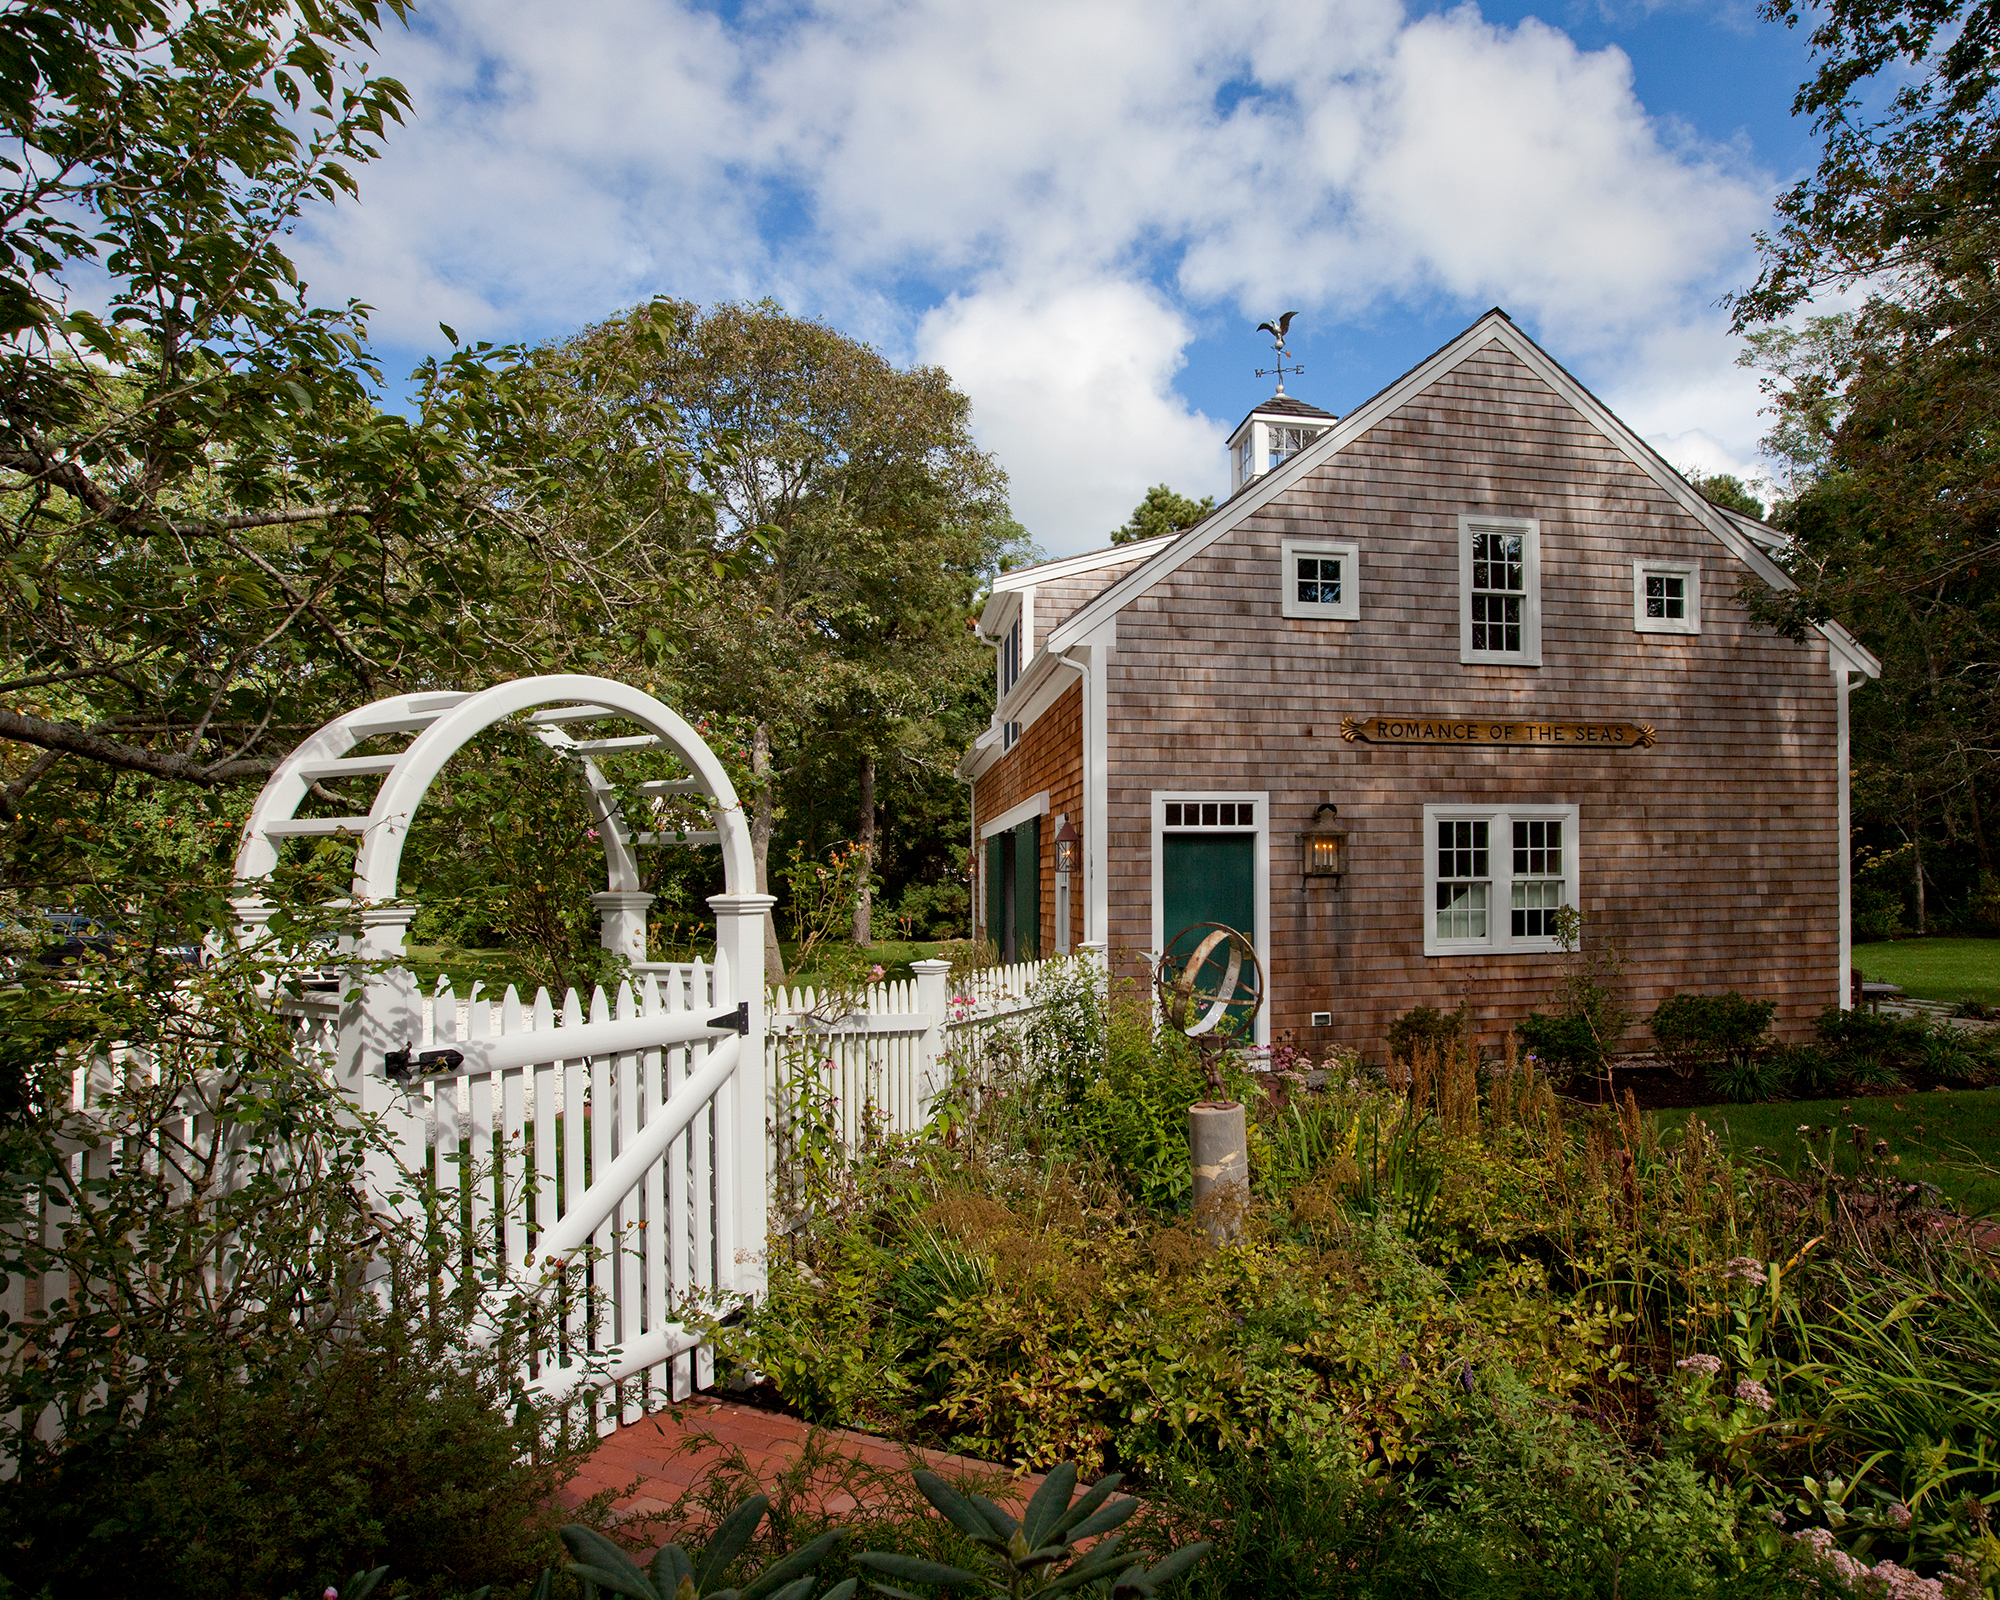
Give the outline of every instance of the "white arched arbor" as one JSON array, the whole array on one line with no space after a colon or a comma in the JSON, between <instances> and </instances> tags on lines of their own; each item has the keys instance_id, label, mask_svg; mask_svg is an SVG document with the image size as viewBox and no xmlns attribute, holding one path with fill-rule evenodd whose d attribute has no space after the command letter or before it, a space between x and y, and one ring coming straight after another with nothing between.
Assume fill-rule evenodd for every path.
<instances>
[{"instance_id":1,"label":"white arched arbor","mask_svg":"<svg viewBox=\"0 0 2000 1600\"><path fill-rule=\"evenodd\" d=\"M269 778L246 823L236 863L242 939L261 938L272 908L253 890L276 869L284 840L303 837L355 837L357 849L349 910L357 926L352 954L365 973L343 998L338 1069L344 1086L363 1109L392 1116L407 1112L399 1086L388 1082L386 1062L420 1036L420 1004L413 975L398 965L416 908L398 895L401 856L415 812L447 761L483 730L519 715L548 747L579 762L606 858L606 889L596 896L606 948L643 961L648 904L633 851L635 842L715 843L721 850L725 892L709 899L717 918L716 999L742 1009L734 1025L749 1059L763 1032L763 918L774 899L756 892L750 833L732 783L705 741L684 719L650 694L612 680L586 675L549 675L516 680L474 693L410 694L383 699L335 718L296 748ZM678 758L690 776L638 785L641 792L697 797L711 814L712 831L633 836L595 759L599 754L642 749L666 750ZM302 818L297 813L319 782L370 776L382 778L366 814ZM641 731L577 739L569 730L606 722L636 724ZM371 740L414 735L401 751L356 756L351 752Z\"/></svg>"},{"instance_id":2,"label":"white arched arbor","mask_svg":"<svg viewBox=\"0 0 2000 1600\"><path fill-rule=\"evenodd\" d=\"M680 759L692 776L640 785L642 792L701 796L715 824L714 832L677 835L683 842L721 845L726 896L749 891L755 880L749 833L731 782L705 741L681 717L649 694L608 679L578 675L552 675L512 681L477 693L408 694L375 702L329 722L290 754L267 782L246 824L236 863L236 879L247 888L274 871L284 839L309 836L353 836L359 840L353 882L353 904L388 911L397 900L400 860L414 813L445 763L483 730L526 711L528 725L549 749L577 759L606 859L606 891L595 898L605 921L605 946L643 960L645 896L629 830L594 756L611 750L665 749ZM383 778L366 815L302 818L296 814L318 782L369 775ZM637 722L644 733L576 741L567 730L574 725L615 720ZM416 736L401 752L356 757L349 753L365 741L403 734ZM401 953L400 933L376 939L382 954ZM254 922L257 902L246 899L243 907ZM386 914L376 920L386 931L397 919Z\"/></svg>"}]
</instances>

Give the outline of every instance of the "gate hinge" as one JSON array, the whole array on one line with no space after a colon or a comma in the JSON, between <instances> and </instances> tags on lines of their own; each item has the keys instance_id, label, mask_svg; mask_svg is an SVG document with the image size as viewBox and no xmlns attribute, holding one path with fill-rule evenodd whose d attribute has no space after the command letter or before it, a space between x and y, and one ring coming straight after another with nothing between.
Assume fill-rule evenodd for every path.
<instances>
[{"instance_id":1,"label":"gate hinge","mask_svg":"<svg viewBox=\"0 0 2000 1600\"><path fill-rule=\"evenodd\" d=\"M740 1035L746 1035L749 1031L749 1008L747 1000L741 1001L734 1010L708 1019L707 1026L711 1028L725 1028L732 1029Z\"/></svg>"},{"instance_id":2,"label":"gate hinge","mask_svg":"<svg viewBox=\"0 0 2000 1600\"><path fill-rule=\"evenodd\" d=\"M465 1056L459 1051L446 1048L415 1053L412 1046L402 1050L385 1053L385 1073L391 1080L406 1083L414 1081L427 1073L455 1071L463 1062Z\"/></svg>"}]
</instances>

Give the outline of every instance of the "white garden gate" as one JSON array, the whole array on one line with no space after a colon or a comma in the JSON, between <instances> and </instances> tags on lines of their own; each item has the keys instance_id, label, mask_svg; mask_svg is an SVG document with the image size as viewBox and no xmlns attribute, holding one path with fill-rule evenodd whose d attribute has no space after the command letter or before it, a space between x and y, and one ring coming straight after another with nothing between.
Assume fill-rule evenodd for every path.
<instances>
[{"instance_id":1,"label":"white garden gate","mask_svg":"<svg viewBox=\"0 0 2000 1600\"><path fill-rule=\"evenodd\" d=\"M338 717L300 745L273 774L253 808L237 858L241 939L262 939L273 908L253 890L276 869L285 839L345 835L358 838L350 912L359 930L350 953L360 973L341 1003L334 1061L343 1092L387 1130L396 1153L371 1177L385 1205L409 1172L424 1173L472 1219L481 1260L464 1265L499 1293L566 1282L558 1322L523 1353L521 1377L540 1393L571 1397L603 1432L710 1381L710 1362L679 1314L690 1301L737 1302L763 1292L767 1199L763 920L773 898L756 892L749 832L731 782L704 740L653 696L601 677L561 675L523 679L479 692L393 696ZM445 763L480 731L521 714L544 744L578 762L606 856L607 889L597 897L605 945L639 962L640 982L582 1008L473 1000L463 1023L440 1005L427 1036L415 977L398 962L416 908L398 899L398 867L414 812ZM635 748L671 751L689 776L640 785L641 792L698 797L714 829L675 838L720 846L726 891L709 900L718 921L715 963L671 968L644 964L646 895L631 850L635 842L593 757ZM381 778L366 814L299 817L301 806L326 779ZM353 755L359 745L407 740L400 749Z\"/></svg>"}]
</instances>

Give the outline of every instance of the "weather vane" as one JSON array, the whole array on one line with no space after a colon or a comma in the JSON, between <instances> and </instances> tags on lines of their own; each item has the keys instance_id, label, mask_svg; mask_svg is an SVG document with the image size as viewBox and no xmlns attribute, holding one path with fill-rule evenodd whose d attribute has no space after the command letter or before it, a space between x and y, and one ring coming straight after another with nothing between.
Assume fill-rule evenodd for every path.
<instances>
[{"instance_id":1,"label":"weather vane","mask_svg":"<svg viewBox=\"0 0 2000 1600\"><path fill-rule=\"evenodd\" d=\"M1275 374L1277 378L1277 394L1284 395L1284 377L1287 372L1303 376L1303 365L1285 365L1291 354L1286 345L1287 332L1297 312L1287 311L1274 321L1259 323L1257 331L1268 332L1272 336L1274 350L1279 360L1273 369L1256 369L1255 375L1261 377Z\"/></svg>"}]
</instances>

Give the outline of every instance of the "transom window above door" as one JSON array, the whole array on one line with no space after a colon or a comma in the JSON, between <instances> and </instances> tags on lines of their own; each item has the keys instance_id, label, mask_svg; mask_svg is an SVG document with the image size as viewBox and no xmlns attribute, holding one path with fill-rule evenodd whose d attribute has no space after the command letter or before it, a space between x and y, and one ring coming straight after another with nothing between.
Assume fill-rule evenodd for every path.
<instances>
[{"instance_id":1,"label":"transom window above door","mask_svg":"<svg viewBox=\"0 0 2000 1600\"><path fill-rule=\"evenodd\" d=\"M1164 807L1164 826L1171 829L1195 829L1210 828L1247 829L1256 827L1257 803L1248 801L1166 801Z\"/></svg>"}]
</instances>

